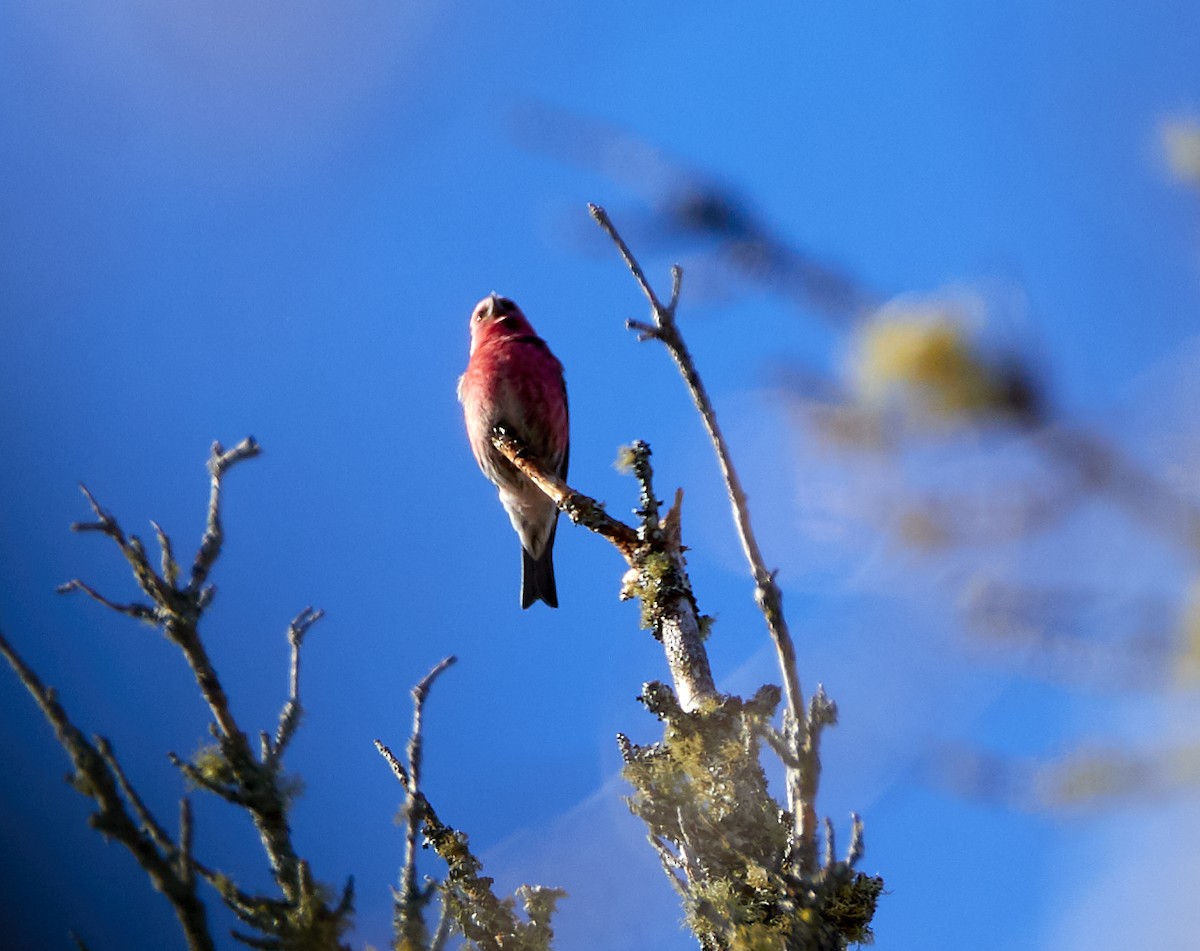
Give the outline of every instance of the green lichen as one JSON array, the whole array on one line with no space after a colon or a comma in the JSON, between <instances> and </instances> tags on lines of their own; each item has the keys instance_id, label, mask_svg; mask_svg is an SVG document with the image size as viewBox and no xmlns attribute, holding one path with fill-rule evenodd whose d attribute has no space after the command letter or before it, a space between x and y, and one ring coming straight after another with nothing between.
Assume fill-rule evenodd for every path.
<instances>
[{"instance_id":1,"label":"green lichen","mask_svg":"<svg viewBox=\"0 0 1200 951\"><path fill-rule=\"evenodd\" d=\"M230 785L235 783L236 779L232 766L221 750L219 744L203 744L193 756L191 760L192 765L204 780L214 785Z\"/></svg>"},{"instance_id":2,"label":"green lichen","mask_svg":"<svg viewBox=\"0 0 1200 951\"><path fill-rule=\"evenodd\" d=\"M624 445L618 447L617 456L613 464L614 468L620 473L624 475L632 474L637 463L638 459L638 453L633 445Z\"/></svg>"},{"instance_id":3,"label":"green lichen","mask_svg":"<svg viewBox=\"0 0 1200 951\"><path fill-rule=\"evenodd\" d=\"M624 775L635 789L626 802L646 824L653 842L670 844L686 873L677 877L684 889L686 922L706 951L843 951L850 943L871 941L870 923L883 881L856 872L849 863L831 861L814 875L803 878L789 855L790 816L770 795L760 759L761 741L781 697L778 688L764 687L749 701L727 696L697 712L684 712L662 684L647 684L642 700L665 723L662 741L641 748L623 740Z\"/></svg>"}]
</instances>

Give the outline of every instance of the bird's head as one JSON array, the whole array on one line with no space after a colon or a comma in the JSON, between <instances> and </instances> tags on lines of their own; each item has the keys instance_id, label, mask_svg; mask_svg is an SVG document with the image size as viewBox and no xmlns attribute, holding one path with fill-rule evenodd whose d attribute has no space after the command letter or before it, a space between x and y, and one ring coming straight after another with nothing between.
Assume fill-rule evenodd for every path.
<instances>
[{"instance_id":1,"label":"bird's head","mask_svg":"<svg viewBox=\"0 0 1200 951\"><path fill-rule=\"evenodd\" d=\"M510 299L500 296L493 292L478 303L473 310L470 323L471 343L472 353L483 341L502 337L534 335L535 332L520 308Z\"/></svg>"}]
</instances>

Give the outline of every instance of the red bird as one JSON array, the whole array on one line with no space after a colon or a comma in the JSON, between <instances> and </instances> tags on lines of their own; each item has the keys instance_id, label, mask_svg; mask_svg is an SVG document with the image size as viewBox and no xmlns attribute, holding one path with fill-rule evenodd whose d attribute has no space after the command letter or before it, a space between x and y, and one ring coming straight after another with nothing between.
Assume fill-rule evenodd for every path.
<instances>
[{"instance_id":1,"label":"red bird","mask_svg":"<svg viewBox=\"0 0 1200 951\"><path fill-rule=\"evenodd\" d=\"M499 427L521 440L542 465L565 479L568 465L569 437L567 394L561 365L515 303L493 293L477 304L470 320L471 347L468 365L458 384L458 398L463 405L470 446L481 471L498 487L500 499L520 540L523 549L521 607L526 609L538 598L554 609L558 606L552 556L558 513L557 505L495 449L492 440L493 429Z\"/></svg>"}]
</instances>

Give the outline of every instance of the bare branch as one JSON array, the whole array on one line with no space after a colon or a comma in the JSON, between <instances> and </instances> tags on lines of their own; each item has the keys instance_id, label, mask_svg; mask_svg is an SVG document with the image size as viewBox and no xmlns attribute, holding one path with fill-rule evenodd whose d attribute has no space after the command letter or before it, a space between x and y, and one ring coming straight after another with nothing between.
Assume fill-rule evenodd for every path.
<instances>
[{"instance_id":1,"label":"bare branch","mask_svg":"<svg viewBox=\"0 0 1200 951\"><path fill-rule=\"evenodd\" d=\"M291 658L289 684L289 698L281 713L273 745L268 758L276 762L280 759L298 727L302 712L299 693L300 651L304 638L310 628L324 617L324 611L319 609L315 610L310 606L302 610L289 624L288 639L291 646Z\"/></svg>"},{"instance_id":2,"label":"bare branch","mask_svg":"<svg viewBox=\"0 0 1200 951\"><path fill-rule=\"evenodd\" d=\"M97 750L115 778L122 793L133 809L143 831L151 838L164 854L173 854L176 850L176 846L164 828L153 816L126 776L116 757L109 740L104 737L98 736L94 738Z\"/></svg>"},{"instance_id":3,"label":"bare branch","mask_svg":"<svg viewBox=\"0 0 1200 951\"><path fill-rule=\"evenodd\" d=\"M219 554L224 537L220 516L220 500L223 476L228 469L239 462L260 455L261 448L254 438L248 436L232 449L226 451L219 441L213 443L208 467L211 478L211 487L206 528L201 545L193 565L188 590L195 594L203 586Z\"/></svg>"},{"instance_id":4,"label":"bare branch","mask_svg":"<svg viewBox=\"0 0 1200 951\"><path fill-rule=\"evenodd\" d=\"M163 578L171 588L177 587L180 573L180 567L174 557L170 538L156 521L151 520L151 524L155 531L161 554L160 570Z\"/></svg>"},{"instance_id":5,"label":"bare branch","mask_svg":"<svg viewBox=\"0 0 1200 951\"><path fill-rule=\"evenodd\" d=\"M396 937L409 939L413 947L420 947L424 937L424 923L422 909L425 903L416 883L416 870L419 828L424 817L420 804L424 799L420 786L423 744L423 720L424 706L432 685L443 672L456 662L457 658L450 654L434 666L411 691L413 706L412 728L407 746L407 781L404 785L407 794L405 813L405 854L401 875L400 892L396 909ZM404 772L398 770L399 765L383 745L377 741L376 745L389 761L398 777Z\"/></svg>"},{"instance_id":6,"label":"bare branch","mask_svg":"<svg viewBox=\"0 0 1200 951\"><path fill-rule=\"evenodd\" d=\"M156 604L166 603L168 589L149 563L143 545L136 536L126 537L115 518L101 506L87 487L81 483L80 488L97 519L94 523L72 523L71 530L77 532L97 531L113 539L128 562L142 591ZM109 602L96 598L107 605L112 606Z\"/></svg>"},{"instance_id":7,"label":"bare branch","mask_svg":"<svg viewBox=\"0 0 1200 951\"><path fill-rule=\"evenodd\" d=\"M190 801L187 797L181 797L179 807L179 842L177 858L178 875L191 886L194 881L193 849L194 835L194 827Z\"/></svg>"},{"instance_id":8,"label":"bare branch","mask_svg":"<svg viewBox=\"0 0 1200 951\"><path fill-rule=\"evenodd\" d=\"M407 770L387 745L377 738L374 743L377 750L388 763L403 788L408 791L410 787L410 782Z\"/></svg>"},{"instance_id":9,"label":"bare branch","mask_svg":"<svg viewBox=\"0 0 1200 951\"><path fill-rule=\"evenodd\" d=\"M79 579L73 579L61 585L56 589L58 594L66 594L75 591L80 591L115 612L143 621L153 624L158 624L158 615L154 608L147 605L135 602L124 604L113 602Z\"/></svg>"},{"instance_id":10,"label":"bare branch","mask_svg":"<svg viewBox=\"0 0 1200 951\"><path fill-rule=\"evenodd\" d=\"M108 755L92 745L71 721L51 690L40 679L0 633L0 652L35 701L54 730L58 741L73 763L75 770L74 787L95 801L98 810L90 820L94 828L124 845L147 874L155 888L164 894L171 903L191 951L211 951L214 947L208 927L206 912L196 893L190 877L180 876L170 857L174 850L162 846L169 843L169 837L153 819L122 773L113 769L116 760L106 742L98 741L107 751ZM123 791L137 812L142 828L129 815L122 797Z\"/></svg>"}]
</instances>

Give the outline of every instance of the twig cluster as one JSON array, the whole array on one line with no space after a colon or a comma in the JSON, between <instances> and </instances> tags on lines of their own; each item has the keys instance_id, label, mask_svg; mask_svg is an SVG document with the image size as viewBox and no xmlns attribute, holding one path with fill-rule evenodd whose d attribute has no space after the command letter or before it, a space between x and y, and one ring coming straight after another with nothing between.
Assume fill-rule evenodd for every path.
<instances>
[{"instance_id":1,"label":"twig cluster","mask_svg":"<svg viewBox=\"0 0 1200 951\"><path fill-rule=\"evenodd\" d=\"M173 906L191 949L214 947L204 905L197 893L196 876L209 883L238 918L257 934L234 933L247 946L269 949L342 949L340 935L348 927L353 903L353 881L348 881L337 903L331 903L294 846L287 817L296 786L283 770L283 757L296 732L302 713L299 682L301 645L307 632L323 613L307 607L293 619L288 629L291 657L288 695L273 735L260 731L257 754L234 716L224 688L200 636L199 623L216 590L208 580L223 544L220 501L224 475L236 464L259 454L260 446L250 437L228 451L215 442L209 459L210 491L205 531L190 570L186 574L174 556L170 538L157 523L152 522L160 549L160 566L155 569L140 538L127 534L85 486L81 487L96 520L72 525L76 532L100 532L114 541L129 565L145 600L117 604L77 578L63 585L60 592L80 591L117 613L155 625L182 652L213 718L209 728L215 742L190 760L167 754L189 783L247 811L256 827L280 896L256 895L240 890L230 877L197 860L193 853L193 829L189 799L181 799L178 833L173 837L151 813L119 763L109 740L98 736L89 741L71 721L53 693L1 637L0 651L40 707L75 766L74 787L97 802L92 826L127 847Z\"/></svg>"},{"instance_id":2,"label":"twig cluster","mask_svg":"<svg viewBox=\"0 0 1200 951\"><path fill-rule=\"evenodd\" d=\"M515 900L497 898L491 878L482 875L482 862L470 851L467 835L443 823L421 788L423 708L433 682L457 660L452 655L442 660L412 689L413 719L404 763L378 738L374 743L406 793L400 817L405 827L405 856L398 889L393 891L396 951L442 951L454 928L480 951L549 951L553 936L550 921L558 900L565 894L559 889L522 885L515 896L522 904L524 919L515 912ZM416 885L418 834L448 866L445 881L429 879L421 886ZM439 915L431 936L426 921L426 911L435 895L440 899Z\"/></svg>"}]
</instances>

